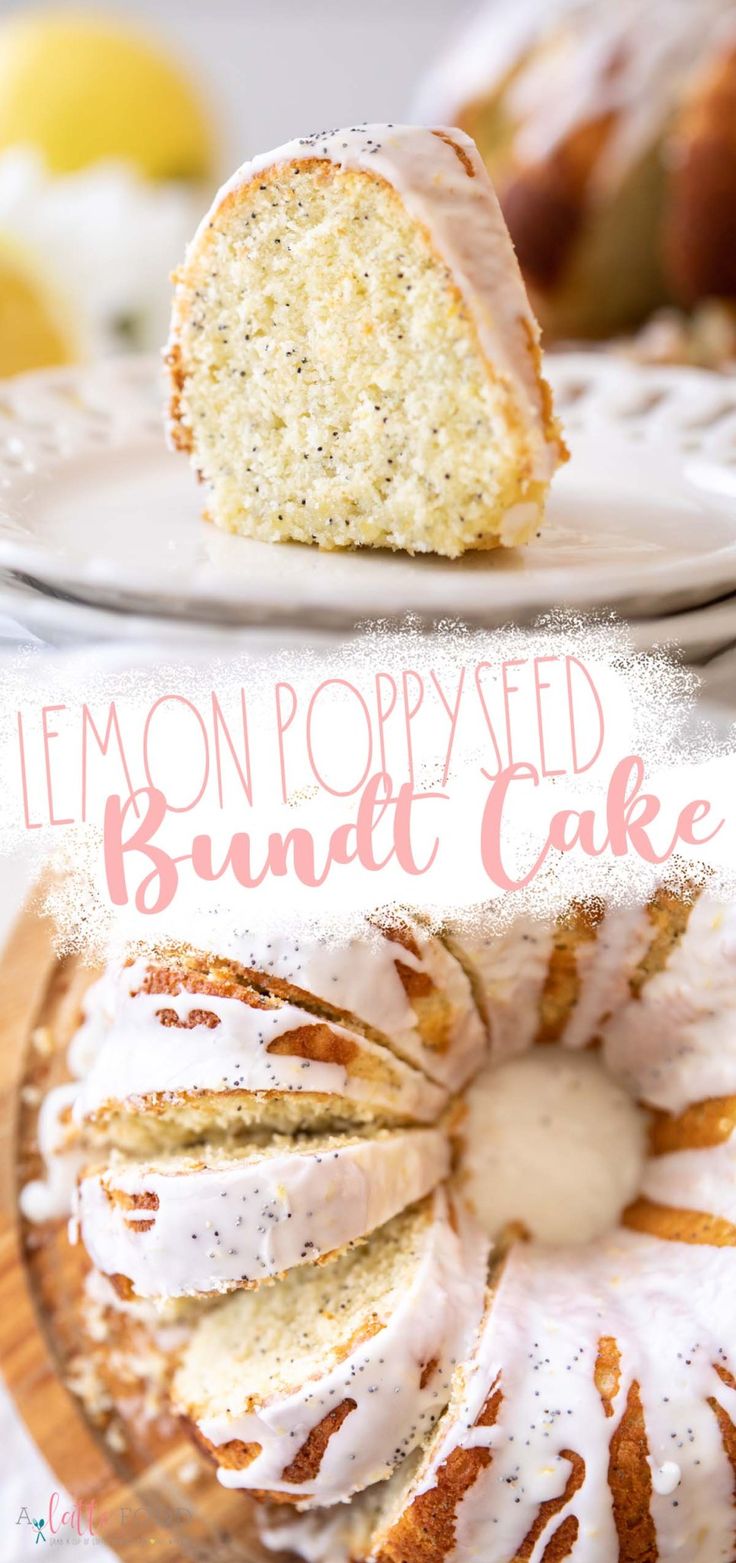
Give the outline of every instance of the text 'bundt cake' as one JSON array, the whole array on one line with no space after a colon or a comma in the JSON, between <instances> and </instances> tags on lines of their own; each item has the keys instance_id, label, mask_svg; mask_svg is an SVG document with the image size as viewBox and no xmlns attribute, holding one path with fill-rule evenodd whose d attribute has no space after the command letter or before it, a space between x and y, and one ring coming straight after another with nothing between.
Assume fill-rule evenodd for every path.
<instances>
[{"instance_id":1,"label":"text 'bundt cake'","mask_svg":"<svg viewBox=\"0 0 736 1563\"><path fill-rule=\"evenodd\" d=\"M186 1336L171 1350L166 1375L172 1404L214 1462L221 1484L251 1492L262 1506L263 1541L318 1563L564 1563L733 1563L736 1551L736 909L694 889L688 895L663 886L644 907L581 905L555 924L519 920L502 934L456 924L434 934L416 914L339 941L224 938L224 953L168 952L113 966L87 1000L88 1014L70 1048L76 1080L60 1088L59 1116L80 1170L72 1226L126 1311L187 1306ZM506 1068L560 1049L599 1060L613 1088L636 1104L639 1168L608 1230L575 1243L532 1240L515 1217L501 1228L482 1186L488 1104ZM305 1043L348 1036L358 1051L340 1063L314 1059ZM243 992L278 1006L275 1031L253 1023ZM279 1038L276 1081L264 1076L273 1035ZM42 1142L56 1145L50 1107L38 1126Z\"/></svg>"},{"instance_id":2,"label":"text 'bundt cake'","mask_svg":"<svg viewBox=\"0 0 736 1563\"><path fill-rule=\"evenodd\" d=\"M261 540L316 543L327 549L366 546L457 556L468 550L528 542L540 526L548 483L565 453L540 368L538 331L490 180L473 143L462 133L392 125L367 125L306 136L244 165L214 200L177 275L168 360L173 385L171 439L188 453L208 489L208 517L223 529Z\"/></svg>"}]
</instances>

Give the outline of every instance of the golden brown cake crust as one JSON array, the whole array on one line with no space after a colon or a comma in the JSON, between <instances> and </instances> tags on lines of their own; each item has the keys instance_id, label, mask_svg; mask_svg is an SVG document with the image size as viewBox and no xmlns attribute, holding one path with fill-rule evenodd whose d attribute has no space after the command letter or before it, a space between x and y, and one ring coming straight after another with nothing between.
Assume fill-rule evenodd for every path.
<instances>
[{"instance_id":1,"label":"golden brown cake crust","mask_svg":"<svg viewBox=\"0 0 736 1563\"><path fill-rule=\"evenodd\" d=\"M169 370L172 388L169 406L169 418L170 436L172 443L176 449L187 454L193 454L193 440L191 430L184 421L182 411L182 397L186 379L181 348L177 342L172 342L164 356L164 361Z\"/></svg>"},{"instance_id":2,"label":"golden brown cake crust","mask_svg":"<svg viewBox=\"0 0 736 1563\"><path fill-rule=\"evenodd\" d=\"M620 1386L621 1372L621 1359L618 1345L614 1337L604 1336L599 1341L594 1373L594 1378L603 1406L606 1417L611 1418L614 1413L614 1402Z\"/></svg>"},{"instance_id":3,"label":"golden brown cake crust","mask_svg":"<svg viewBox=\"0 0 736 1563\"><path fill-rule=\"evenodd\" d=\"M528 281L543 293L552 289L564 273L586 217L589 185L596 161L603 150L612 124L611 114L575 128L546 161L515 172L500 186L499 196L522 270Z\"/></svg>"},{"instance_id":4,"label":"golden brown cake crust","mask_svg":"<svg viewBox=\"0 0 736 1563\"><path fill-rule=\"evenodd\" d=\"M719 57L696 86L682 110L671 141L669 182L664 242L668 276L677 299L688 306L705 297L733 297L736 293L736 47Z\"/></svg>"},{"instance_id":5,"label":"golden brown cake crust","mask_svg":"<svg viewBox=\"0 0 736 1563\"><path fill-rule=\"evenodd\" d=\"M184 1418L184 1424L187 1431L199 1445L215 1458L217 1464L225 1469L238 1470L247 1468L261 1453L261 1445L255 1442L247 1443L238 1439L232 1439L220 1445L215 1445L192 1423Z\"/></svg>"},{"instance_id":6,"label":"golden brown cake crust","mask_svg":"<svg viewBox=\"0 0 736 1563\"><path fill-rule=\"evenodd\" d=\"M595 941L604 910L600 903L579 903L559 922L555 931L553 947L540 1001L539 1020L536 1042L540 1044L554 1043L559 1041L580 994L581 981L578 963L579 945Z\"/></svg>"},{"instance_id":7,"label":"golden brown cake crust","mask_svg":"<svg viewBox=\"0 0 736 1563\"><path fill-rule=\"evenodd\" d=\"M667 1114L661 1111L653 1112L650 1130L650 1153L655 1156L685 1149L708 1149L727 1142L736 1128L736 1096L707 1099L688 1108L678 1115Z\"/></svg>"},{"instance_id":8,"label":"golden brown cake crust","mask_svg":"<svg viewBox=\"0 0 736 1563\"><path fill-rule=\"evenodd\" d=\"M434 1486L417 1497L401 1516L375 1555L375 1563L443 1563L454 1549L456 1516L463 1498L492 1460L492 1452L488 1447L477 1446L471 1449L456 1448L440 1468ZM494 1386L475 1425L489 1427L495 1425L503 1399L500 1387Z\"/></svg>"},{"instance_id":9,"label":"golden brown cake crust","mask_svg":"<svg viewBox=\"0 0 736 1563\"><path fill-rule=\"evenodd\" d=\"M736 1247L736 1226L724 1218L718 1217L705 1212L661 1205L642 1196L632 1203L623 1213L622 1222L627 1228L669 1241L712 1247Z\"/></svg>"},{"instance_id":10,"label":"golden brown cake crust","mask_svg":"<svg viewBox=\"0 0 736 1563\"><path fill-rule=\"evenodd\" d=\"M344 1401L332 1408L310 1432L307 1438L283 1473L283 1479L297 1485L314 1480L318 1474L330 1439L334 1436L357 1405L353 1398L347 1397ZM261 1453L261 1445L256 1442L246 1442L234 1438L217 1446L194 1425L185 1419L185 1425L197 1443L207 1451L224 1470L246 1470ZM278 1504L293 1504L299 1501L298 1495L257 1489L253 1494L256 1498Z\"/></svg>"},{"instance_id":11,"label":"golden brown cake crust","mask_svg":"<svg viewBox=\"0 0 736 1563\"><path fill-rule=\"evenodd\" d=\"M357 1402L351 1397L347 1397L344 1401L333 1407L311 1430L307 1438L293 1459L283 1472L283 1480L299 1485L315 1479L319 1473L324 1455L330 1440L339 1430L349 1415L357 1409Z\"/></svg>"},{"instance_id":12,"label":"golden brown cake crust","mask_svg":"<svg viewBox=\"0 0 736 1563\"><path fill-rule=\"evenodd\" d=\"M455 1549L457 1515L464 1497L493 1460L493 1450L479 1445L469 1448L456 1447L439 1469L433 1487L417 1496L392 1528L375 1555L375 1563L442 1563ZM514 1563L529 1563L537 1545L556 1517L570 1502L585 1480L585 1462L576 1451L564 1448L559 1456L570 1464L570 1473L562 1494L541 1503L534 1521L515 1556ZM578 1532L578 1521L571 1515L549 1539L543 1555L548 1563L561 1563L569 1554ZM493 1387L476 1422L477 1427L494 1426L503 1401L502 1386L498 1384Z\"/></svg>"},{"instance_id":13,"label":"golden brown cake crust","mask_svg":"<svg viewBox=\"0 0 736 1563\"><path fill-rule=\"evenodd\" d=\"M648 1460L648 1446L639 1384L635 1380L630 1386L625 1411L611 1439L608 1477L612 1500L614 1520L619 1540L619 1563L655 1563L659 1556L655 1529L650 1510L652 1491L652 1475Z\"/></svg>"}]
</instances>

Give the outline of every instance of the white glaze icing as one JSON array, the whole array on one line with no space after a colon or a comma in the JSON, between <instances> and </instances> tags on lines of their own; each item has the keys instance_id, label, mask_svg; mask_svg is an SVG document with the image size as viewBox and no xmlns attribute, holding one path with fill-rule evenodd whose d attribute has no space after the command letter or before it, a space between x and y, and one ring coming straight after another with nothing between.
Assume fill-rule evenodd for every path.
<instances>
[{"instance_id":1,"label":"white glaze icing","mask_svg":"<svg viewBox=\"0 0 736 1563\"><path fill-rule=\"evenodd\" d=\"M381 1512L405 1479L403 1466L391 1478L354 1496L349 1504L336 1505L327 1510L315 1510L297 1513L275 1505L258 1505L255 1516L259 1540L270 1550L278 1552L294 1552L308 1563L350 1563L364 1557L370 1545L370 1537Z\"/></svg>"},{"instance_id":2,"label":"white glaze icing","mask_svg":"<svg viewBox=\"0 0 736 1563\"><path fill-rule=\"evenodd\" d=\"M482 1312L488 1248L476 1224L456 1206L457 1230L450 1220L446 1193L441 1188L434 1196L433 1210L413 1277L390 1299L380 1331L356 1346L342 1361L327 1364L322 1375L253 1409L198 1417L200 1432L216 1446L234 1438L261 1444L261 1453L243 1470L218 1468L218 1477L225 1487L290 1491L306 1504L331 1505L389 1475L396 1462L398 1448L407 1454L420 1443L444 1404L453 1367L469 1347ZM316 1425L348 1397L357 1404L328 1442L316 1477L295 1487L281 1477ZM437 1365L422 1389L423 1368L436 1359Z\"/></svg>"},{"instance_id":3,"label":"white glaze icing","mask_svg":"<svg viewBox=\"0 0 736 1563\"><path fill-rule=\"evenodd\" d=\"M456 123L466 106L493 93L539 37L542 14L539 0L506 0L484 0L464 27L445 47L421 84L416 97L415 116L420 124ZM572 11L576 0L553 0L554 14ZM550 17L550 7L548 2L545 20Z\"/></svg>"},{"instance_id":4,"label":"white glaze icing","mask_svg":"<svg viewBox=\"0 0 736 1563\"><path fill-rule=\"evenodd\" d=\"M660 1496L665 1497L669 1496L676 1491L680 1483L682 1474L680 1465L673 1461L666 1461L660 1468L648 1457L648 1462L651 1472L654 1491Z\"/></svg>"},{"instance_id":5,"label":"white glaze icing","mask_svg":"<svg viewBox=\"0 0 736 1563\"><path fill-rule=\"evenodd\" d=\"M518 918L509 928L487 936L467 931L463 925L451 925L449 931L452 939L473 974L489 1024L491 1056L496 1063L525 1050L533 1040L539 1024L538 1007L553 947L553 925L529 918Z\"/></svg>"},{"instance_id":6,"label":"white glaze icing","mask_svg":"<svg viewBox=\"0 0 736 1563\"><path fill-rule=\"evenodd\" d=\"M460 1090L481 1062L486 1038L464 971L440 940L411 924L410 931L418 948L418 955L366 923L360 934L345 939L269 936L255 929L239 936L223 935L219 954L244 966L284 980L338 1010L345 1011L389 1040L395 1051L452 1091ZM402 983L397 964L427 976L449 1004L448 1045L442 1052L424 1044L413 1008Z\"/></svg>"},{"instance_id":7,"label":"white glaze icing","mask_svg":"<svg viewBox=\"0 0 736 1563\"><path fill-rule=\"evenodd\" d=\"M732 1019L736 1010L736 905L722 906L702 895L694 905L685 932L662 971L652 976L638 997L621 1006L601 1030L605 1060L612 1073L640 1100L675 1114L702 1100L736 1093L736 1028Z\"/></svg>"},{"instance_id":8,"label":"white glaze icing","mask_svg":"<svg viewBox=\"0 0 736 1563\"><path fill-rule=\"evenodd\" d=\"M597 0L549 0L542 11L537 0L494 0L483 9L429 77L417 103L417 117L425 123L439 117L447 123L462 117L464 108L503 89L512 72L505 101L517 128L514 149L514 164L537 164L549 155L578 127L607 113L614 117L605 148L596 163L590 190L594 202L615 188L630 167L669 130L674 106L693 72L703 67L724 40L732 40L735 27L732 0L618 0L614 7L601 8Z\"/></svg>"},{"instance_id":9,"label":"white glaze icing","mask_svg":"<svg viewBox=\"0 0 736 1563\"><path fill-rule=\"evenodd\" d=\"M564 1046L575 1048L586 1047L598 1034L601 1026L608 1016L621 1008L629 997L630 978L649 947L653 936L652 924L645 907L609 909L597 928L595 940L581 944L577 953L577 972L580 988L576 1002L561 1039Z\"/></svg>"},{"instance_id":10,"label":"white glaze icing","mask_svg":"<svg viewBox=\"0 0 736 1563\"><path fill-rule=\"evenodd\" d=\"M78 1091L77 1082L66 1082L50 1090L43 1099L38 1116L37 1136L39 1150L43 1163L43 1177L31 1181L22 1188L19 1199L20 1209L26 1219L36 1223L62 1218L69 1214L74 1186L79 1172L86 1158L77 1136L70 1130L69 1113L73 1108Z\"/></svg>"},{"instance_id":11,"label":"white glaze icing","mask_svg":"<svg viewBox=\"0 0 736 1563\"><path fill-rule=\"evenodd\" d=\"M157 994L140 991L149 962L143 957L129 966L112 964L86 995L85 1020L70 1048L70 1061L76 1072L85 1071L73 1111L77 1122L114 1102L128 1101L132 1110L140 1105L140 1099L158 1093L178 1094L196 1091L230 1091L334 1094L425 1123L439 1116L447 1094L386 1049L335 1023L331 1029L381 1064L385 1078L370 1081L349 1076L343 1065L268 1052L269 1044L296 1028L313 1027L319 1023L312 1014L286 1002L267 1009L252 1008L239 998L188 992ZM164 1025L158 1015L172 1010L180 1024ZM214 1026L198 1018L203 1012L217 1021Z\"/></svg>"},{"instance_id":12,"label":"white glaze icing","mask_svg":"<svg viewBox=\"0 0 736 1563\"><path fill-rule=\"evenodd\" d=\"M560 1047L544 1046L498 1066L488 1065L471 1085L467 1094L468 1117L463 1123L465 1189L488 1236L497 1237L507 1223L521 1221L531 1236L550 1244L586 1243L610 1230L642 1184L647 1118L623 1089L607 1075L596 1055L567 1053Z\"/></svg>"},{"instance_id":13,"label":"white glaze icing","mask_svg":"<svg viewBox=\"0 0 736 1563\"><path fill-rule=\"evenodd\" d=\"M493 1457L455 1509L455 1546L445 1555L448 1563L471 1557L504 1560L517 1556L545 1501L563 1496L573 1464L563 1451L576 1451L586 1463L583 1483L549 1522L529 1557L537 1563L554 1530L571 1514L579 1524L574 1563L612 1563L620 1556L609 1475L610 1447L633 1382L639 1383L654 1479L650 1506L661 1559L697 1559L699 1563L731 1563L734 1537L733 1475L709 1399L736 1416L736 1395L716 1373L734 1357L733 1302L736 1260L733 1250L687 1248L622 1231L589 1248L553 1251L519 1244L507 1260L468 1369L462 1402L445 1418L409 1496L432 1489L441 1466L455 1448L487 1447ZM600 1338L614 1337L621 1355L620 1382L608 1417L594 1378ZM494 1426L475 1426L493 1387L503 1396Z\"/></svg>"},{"instance_id":14,"label":"white glaze icing","mask_svg":"<svg viewBox=\"0 0 736 1563\"><path fill-rule=\"evenodd\" d=\"M474 976L489 1023L492 1059L497 1062L525 1051L535 1038L539 1027L539 1006L554 947L555 924L522 917L497 934L484 936L451 924L450 938ZM595 931L595 938L579 942L575 956L579 993L560 1040L567 1048L585 1047L596 1036L604 1019L627 1000L629 979L652 940L652 927L645 907L609 908Z\"/></svg>"},{"instance_id":15,"label":"white glaze icing","mask_svg":"<svg viewBox=\"0 0 736 1563\"><path fill-rule=\"evenodd\" d=\"M267 1549L280 1553L295 1553L307 1563L351 1563L351 1559L359 1555L355 1546L356 1540L359 1546L363 1538L363 1526L354 1520L353 1511L362 1498L359 1494L346 1506L336 1506L324 1512L298 1514L284 1519L279 1516L271 1522L264 1518L259 1505L256 1516L259 1540ZM370 1524L366 1531L370 1537Z\"/></svg>"},{"instance_id":16,"label":"white glaze icing","mask_svg":"<svg viewBox=\"0 0 736 1563\"><path fill-rule=\"evenodd\" d=\"M449 1171L450 1149L443 1131L428 1129L322 1144L312 1151L307 1144L266 1153L194 1153L192 1168L162 1160L153 1167L128 1160L80 1180L76 1204L81 1236L91 1260L103 1273L127 1276L139 1297L173 1297L227 1290L243 1281L255 1284L340 1248L381 1226L402 1208L424 1197ZM148 1205L136 1210L111 1201L107 1190L129 1196L148 1195ZM152 1195L158 1207L150 1209Z\"/></svg>"},{"instance_id":17,"label":"white glaze icing","mask_svg":"<svg viewBox=\"0 0 736 1563\"><path fill-rule=\"evenodd\" d=\"M221 189L195 235L191 249L198 244L224 201L268 168L307 158L325 159L344 170L358 170L384 179L397 191L410 215L428 231L434 246L451 273L475 325L483 352L497 371L503 375L523 417L530 442L534 479L545 480L552 477L559 460L557 441L546 429L542 391L530 347L539 341L539 329L530 308L516 258L491 182L472 140L459 131L444 132L459 146L461 155L440 135L418 126L367 124L355 127L326 131L297 139L244 163ZM174 320L171 346L176 340L177 326ZM536 516L525 533L533 531Z\"/></svg>"},{"instance_id":18,"label":"white glaze icing","mask_svg":"<svg viewBox=\"0 0 736 1563\"><path fill-rule=\"evenodd\" d=\"M736 1133L724 1143L707 1149L682 1150L651 1159L647 1165L641 1187L642 1194L657 1203L676 1208L707 1213L736 1225Z\"/></svg>"},{"instance_id":19,"label":"white glaze icing","mask_svg":"<svg viewBox=\"0 0 736 1563\"><path fill-rule=\"evenodd\" d=\"M278 1514L265 1516L260 1505L255 1510L259 1541L268 1549L280 1553L294 1553L306 1563L351 1563L351 1559L360 1555L355 1545L356 1539L359 1547L364 1538L363 1525L353 1517L356 1506L361 1503L364 1495L358 1495L346 1506L336 1506L326 1511L283 1516ZM370 1521L366 1534L370 1537Z\"/></svg>"}]
</instances>

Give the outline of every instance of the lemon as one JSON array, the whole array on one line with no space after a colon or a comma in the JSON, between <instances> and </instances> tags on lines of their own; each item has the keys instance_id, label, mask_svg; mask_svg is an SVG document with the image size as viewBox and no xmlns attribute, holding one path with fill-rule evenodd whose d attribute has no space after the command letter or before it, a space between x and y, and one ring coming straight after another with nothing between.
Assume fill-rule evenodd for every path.
<instances>
[{"instance_id":1,"label":"lemon","mask_svg":"<svg viewBox=\"0 0 736 1563\"><path fill-rule=\"evenodd\" d=\"M52 285L43 277L38 258L15 241L2 236L0 240L0 378L27 370L72 362L78 355L78 343L70 324L65 321L63 309Z\"/></svg>"},{"instance_id":2,"label":"lemon","mask_svg":"<svg viewBox=\"0 0 736 1563\"><path fill-rule=\"evenodd\" d=\"M0 147L28 142L43 152L51 172L70 172L106 157L131 160L143 173L154 179L204 179L212 172L213 148L211 128L197 94L179 68L148 40L114 21L56 9L11 15L0 21Z\"/></svg>"}]
</instances>

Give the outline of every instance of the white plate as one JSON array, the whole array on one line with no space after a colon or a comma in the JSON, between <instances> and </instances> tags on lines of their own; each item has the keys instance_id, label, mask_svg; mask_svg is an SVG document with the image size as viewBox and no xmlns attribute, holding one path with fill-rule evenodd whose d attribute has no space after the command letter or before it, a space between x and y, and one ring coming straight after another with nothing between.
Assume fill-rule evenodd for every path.
<instances>
[{"instance_id":1,"label":"white plate","mask_svg":"<svg viewBox=\"0 0 736 1563\"><path fill-rule=\"evenodd\" d=\"M33 642L52 648L65 650L94 645L98 653L103 646L125 643L140 644L188 654L201 648L215 655L254 654L285 649L302 650L307 646L316 652L354 635L352 627L342 632L311 626L306 631L303 625L218 623L212 620L148 614L94 605L44 588L21 577L0 571L0 653ZM720 650L723 637L718 635L717 646Z\"/></svg>"},{"instance_id":2,"label":"white plate","mask_svg":"<svg viewBox=\"0 0 736 1563\"><path fill-rule=\"evenodd\" d=\"M574 458L555 481L543 537L525 549L472 555L459 562L370 551L327 554L303 546L270 546L224 535L200 520L202 494L185 459L165 448L161 420L163 392L154 361L134 359L19 377L0 386L0 567L98 606L235 623L286 623L338 628L365 618L416 614L425 622L452 616L487 625L528 620L553 605L583 609L611 606L629 617L653 618L725 595L736 588L736 381L694 371L645 369L605 355L575 354L547 358Z\"/></svg>"}]
</instances>

